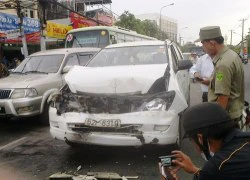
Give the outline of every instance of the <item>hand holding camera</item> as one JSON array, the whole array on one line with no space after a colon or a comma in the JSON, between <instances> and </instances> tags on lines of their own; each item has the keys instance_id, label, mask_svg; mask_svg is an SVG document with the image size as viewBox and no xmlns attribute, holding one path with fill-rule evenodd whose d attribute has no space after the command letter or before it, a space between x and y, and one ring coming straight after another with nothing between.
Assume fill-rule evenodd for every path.
<instances>
[{"instance_id":1,"label":"hand holding camera","mask_svg":"<svg viewBox=\"0 0 250 180\"><path fill-rule=\"evenodd\" d=\"M199 168L194 165L189 156L180 151L173 151L172 153L173 155L159 157L160 162L159 163L160 171L164 180L178 180L177 172L182 168L184 170L189 173L193 173L194 174L198 172L199 170Z\"/></svg>"}]
</instances>

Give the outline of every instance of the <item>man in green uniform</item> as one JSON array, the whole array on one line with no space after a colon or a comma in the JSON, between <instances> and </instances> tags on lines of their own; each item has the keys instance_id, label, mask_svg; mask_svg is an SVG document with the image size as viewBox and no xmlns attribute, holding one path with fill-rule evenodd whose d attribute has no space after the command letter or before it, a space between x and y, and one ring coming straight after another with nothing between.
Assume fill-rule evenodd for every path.
<instances>
[{"instance_id":1,"label":"man in green uniform","mask_svg":"<svg viewBox=\"0 0 250 180\"><path fill-rule=\"evenodd\" d=\"M216 102L220 105L227 110L231 118L232 119L237 121L241 116L244 104L244 72L241 60L240 59L236 52L233 51L224 45L224 38L222 37L220 27L216 26L209 26L200 29L200 38L204 51L208 53L213 59L213 63L215 67L214 71L211 77L209 84L208 97L208 101L212 102Z\"/></svg>"}]
</instances>

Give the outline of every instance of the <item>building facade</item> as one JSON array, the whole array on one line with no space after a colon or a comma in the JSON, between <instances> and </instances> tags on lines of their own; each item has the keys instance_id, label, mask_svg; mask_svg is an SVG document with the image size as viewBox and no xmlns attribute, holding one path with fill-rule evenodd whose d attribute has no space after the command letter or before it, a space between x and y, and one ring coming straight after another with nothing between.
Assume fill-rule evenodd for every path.
<instances>
[{"instance_id":1,"label":"building facade","mask_svg":"<svg viewBox=\"0 0 250 180\"><path fill-rule=\"evenodd\" d=\"M146 14L136 15L136 19L137 18L141 20L150 20L155 23L156 23L159 28L167 34L169 39L175 42L177 42L177 33L178 25L177 20L176 20L172 18L155 13L150 13L152 14Z\"/></svg>"}]
</instances>

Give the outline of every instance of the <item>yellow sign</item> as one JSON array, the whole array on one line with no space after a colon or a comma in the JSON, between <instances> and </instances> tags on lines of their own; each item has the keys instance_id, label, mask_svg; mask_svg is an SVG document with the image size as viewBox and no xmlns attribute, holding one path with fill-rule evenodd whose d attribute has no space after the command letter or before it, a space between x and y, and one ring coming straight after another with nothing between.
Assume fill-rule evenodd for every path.
<instances>
[{"instance_id":1,"label":"yellow sign","mask_svg":"<svg viewBox=\"0 0 250 180\"><path fill-rule=\"evenodd\" d=\"M61 24L58 24L53 22L47 21L47 26L46 28L47 34L46 36L54 38L65 38L66 35L69 30L73 29L72 26L65 25Z\"/></svg>"}]
</instances>

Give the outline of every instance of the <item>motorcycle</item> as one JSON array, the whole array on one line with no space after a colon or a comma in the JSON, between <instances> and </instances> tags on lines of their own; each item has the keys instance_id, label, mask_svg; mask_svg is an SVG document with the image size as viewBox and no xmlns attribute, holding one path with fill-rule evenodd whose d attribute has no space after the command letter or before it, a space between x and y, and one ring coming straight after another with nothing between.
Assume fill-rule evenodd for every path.
<instances>
[{"instance_id":1,"label":"motorcycle","mask_svg":"<svg viewBox=\"0 0 250 180\"><path fill-rule=\"evenodd\" d=\"M242 63L247 64L248 63L248 59L242 59Z\"/></svg>"}]
</instances>

